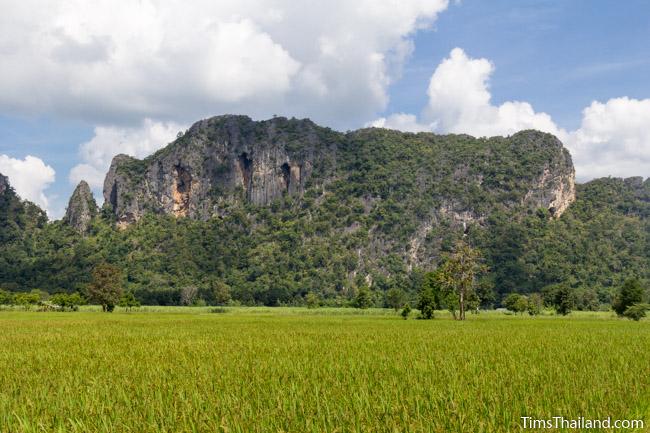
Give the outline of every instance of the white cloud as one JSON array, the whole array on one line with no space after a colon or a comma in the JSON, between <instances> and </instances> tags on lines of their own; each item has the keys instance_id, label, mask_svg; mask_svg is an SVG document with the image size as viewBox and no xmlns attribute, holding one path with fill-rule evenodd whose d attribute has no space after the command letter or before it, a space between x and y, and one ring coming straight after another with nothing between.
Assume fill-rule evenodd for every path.
<instances>
[{"instance_id":1,"label":"white cloud","mask_svg":"<svg viewBox=\"0 0 650 433\"><path fill-rule=\"evenodd\" d=\"M0 112L46 113L84 119L96 125L136 124L146 117L188 123L202 117L230 112L268 118L273 113L311 117L320 122L340 127L356 126L384 109L388 99L386 87L400 75L401 67L412 51L411 35L418 29L430 26L447 6L448 0L345 0L296 2L288 0L198 0L189 5L180 1L76 0L24 0L20 2L3 2L0 29Z\"/></svg>"},{"instance_id":2,"label":"white cloud","mask_svg":"<svg viewBox=\"0 0 650 433\"><path fill-rule=\"evenodd\" d=\"M71 171L69 177L71 183L76 184L81 180L86 180L93 189L101 191L105 175L112 159L117 154L122 153L141 158L146 156L166 145L175 139L178 132L186 130L184 126L171 122L158 122L146 118L138 127L126 127L104 126L95 128L95 134L93 138L80 146L80 154L83 162L75 166Z\"/></svg>"},{"instance_id":3,"label":"white cloud","mask_svg":"<svg viewBox=\"0 0 650 433\"><path fill-rule=\"evenodd\" d=\"M6 155L0 155L0 172L9 178L9 182L20 197L35 203L45 210L48 208L48 198L44 191L55 179L55 171L51 166L47 165L39 158L29 155L22 159L18 159L12 158Z\"/></svg>"},{"instance_id":4,"label":"white cloud","mask_svg":"<svg viewBox=\"0 0 650 433\"><path fill-rule=\"evenodd\" d=\"M563 138L567 134L560 129L547 113L536 113L529 103L516 101L508 101L498 106L492 105L489 87L489 79L494 71L494 65L487 59L471 59L461 48L456 48L451 51L449 58L443 60L431 77L428 90L429 102L423 113L424 119L435 124L435 129L442 132L463 133L480 136L508 135L524 129L536 129L551 133Z\"/></svg>"},{"instance_id":5,"label":"white cloud","mask_svg":"<svg viewBox=\"0 0 650 433\"><path fill-rule=\"evenodd\" d=\"M372 127L392 129L408 132L415 132L413 133L429 131L429 132L434 129L434 125L428 125L419 123L416 116L412 114L401 113L397 113L388 116L379 118L371 122L366 123L365 127Z\"/></svg>"},{"instance_id":6,"label":"white cloud","mask_svg":"<svg viewBox=\"0 0 650 433\"><path fill-rule=\"evenodd\" d=\"M567 143L574 157L577 173L580 178L588 179L593 177L612 176L622 177L637 176L647 176L650 172L650 99L639 100L624 97L609 99L606 103L594 102L583 111L582 123L579 129L571 133Z\"/></svg>"},{"instance_id":7,"label":"white cloud","mask_svg":"<svg viewBox=\"0 0 650 433\"><path fill-rule=\"evenodd\" d=\"M605 103L594 102L583 111L582 123L579 129L569 132L559 127L548 114L536 112L530 103L518 101L508 101L498 106L491 103L489 80L495 68L489 60L469 58L462 49L456 48L438 66L431 76L428 92L429 100L419 119L414 114L400 113L378 119L366 125L409 131L426 130L443 133L465 133L477 136L509 135L524 129L535 129L551 133L560 138L571 152L576 169L577 177L582 181L605 176L627 177L636 175L647 176L650 170L650 99L638 100L627 98L611 99Z\"/></svg>"},{"instance_id":8,"label":"white cloud","mask_svg":"<svg viewBox=\"0 0 650 433\"><path fill-rule=\"evenodd\" d=\"M385 109L388 101L387 87L398 78L413 49L412 36L419 29L430 27L448 4L448 0L334 0L330 1L256 0L195 0L191 5L177 0L96 0L25 0L18 2L4 1L0 18L0 114L60 116L80 120L95 127L95 137L80 147L81 162L68 175L73 183L84 178L97 190L112 156L119 151L141 156L168 142L174 135L156 133L153 124L176 133L174 122L185 125L204 117L226 113L247 114L255 118L267 118L274 114L311 118L320 123L344 129L358 126Z\"/></svg>"}]
</instances>

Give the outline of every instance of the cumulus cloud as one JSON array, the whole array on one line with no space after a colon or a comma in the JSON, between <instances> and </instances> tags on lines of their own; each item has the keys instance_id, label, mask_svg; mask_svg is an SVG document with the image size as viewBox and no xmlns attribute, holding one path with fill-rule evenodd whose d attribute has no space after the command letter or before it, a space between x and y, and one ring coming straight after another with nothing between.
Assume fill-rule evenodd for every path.
<instances>
[{"instance_id":1,"label":"cumulus cloud","mask_svg":"<svg viewBox=\"0 0 650 433\"><path fill-rule=\"evenodd\" d=\"M363 0L352 2L345 0L296 2L288 0L197 0L189 6L184 2L144 0L136 2L124 0L25 0L4 4L0 20L0 77L0 112L53 113L86 120L94 124L136 124L145 118L189 122L209 115L233 112L268 118L273 113L305 116L338 127L356 126L384 109L388 99L387 88L400 74L401 68L413 49L410 38L416 30L430 26L447 6L448 0Z\"/></svg>"},{"instance_id":2,"label":"cumulus cloud","mask_svg":"<svg viewBox=\"0 0 650 433\"><path fill-rule=\"evenodd\" d=\"M593 177L612 176L624 177L637 175L646 176L650 173L650 99L639 100L623 97L611 99L604 103L595 101L588 107L583 110L583 116L581 125L579 129L571 133L567 143L573 155L579 177L586 179Z\"/></svg>"},{"instance_id":3,"label":"cumulus cloud","mask_svg":"<svg viewBox=\"0 0 650 433\"><path fill-rule=\"evenodd\" d=\"M465 133L478 136L509 135L523 129L536 129L555 134L560 137L565 137L565 132L558 127L547 113L537 113L529 103L517 101L509 101L497 106L491 104L491 94L489 90L489 80L494 70L494 65L487 59L471 59L461 48L454 48L449 57L441 62L432 75L428 89L429 102L423 113L423 118L434 125L434 129L442 132Z\"/></svg>"},{"instance_id":4,"label":"cumulus cloud","mask_svg":"<svg viewBox=\"0 0 650 433\"><path fill-rule=\"evenodd\" d=\"M275 114L311 118L320 123L343 129L357 127L387 107L389 85L398 78L413 49L412 35L418 30L431 26L448 5L448 0L334 0L330 1L254 0L195 0L192 4L171 0L96 0L25 0L18 2L4 2L0 16L0 114L17 114L59 116L82 121L95 128L95 137L80 147L81 162L68 175L73 183L83 178L98 189L112 156L119 151L140 156L168 142L177 131L174 122L185 125L208 116L227 113L247 114L255 118L267 118ZM155 132L156 124L164 133Z\"/></svg>"},{"instance_id":5,"label":"cumulus cloud","mask_svg":"<svg viewBox=\"0 0 650 433\"><path fill-rule=\"evenodd\" d=\"M80 154L82 163L75 166L70 172L69 179L71 183L76 184L81 180L87 181L94 190L101 190L105 176L113 156L121 153L140 158L147 156L174 140L178 133L186 128L173 122L161 122L145 119L140 126L132 127L101 126L95 128L93 138L80 146Z\"/></svg>"},{"instance_id":6,"label":"cumulus cloud","mask_svg":"<svg viewBox=\"0 0 650 433\"><path fill-rule=\"evenodd\" d=\"M0 172L9 178L9 182L20 197L27 200L34 202L42 208L47 210L48 206L48 198L44 192L50 184L54 182L55 178L55 170L39 158L29 155L22 159L12 158L6 155L0 155Z\"/></svg>"},{"instance_id":7,"label":"cumulus cloud","mask_svg":"<svg viewBox=\"0 0 650 433\"><path fill-rule=\"evenodd\" d=\"M415 132L413 133L429 131L430 132L434 127L434 125L420 124L416 116L412 114L401 113L397 113L385 117L381 117L373 121L366 123L365 127L374 127L392 129L408 132Z\"/></svg>"},{"instance_id":8,"label":"cumulus cloud","mask_svg":"<svg viewBox=\"0 0 650 433\"><path fill-rule=\"evenodd\" d=\"M492 105L489 81L496 67L488 60L470 58L461 48L455 48L438 66L432 74L427 92L429 99L420 116L406 113L399 113L378 119L366 125L414 132L425 130L442 133L465 133L477 136L509 135L524 129L536 129L553 134L560 138L571 152L579 179L585 181L596 177L611 176L625 177L636 175L646 176L650 171L650 107L650 99L638 100L627 98L611 99L605 103L594 102L583 111L582 123L579 129L569 132L558 126L548 114L535 111L530 103L519 101L507 101L500 105Z\"/></svg>"}]
</instances>

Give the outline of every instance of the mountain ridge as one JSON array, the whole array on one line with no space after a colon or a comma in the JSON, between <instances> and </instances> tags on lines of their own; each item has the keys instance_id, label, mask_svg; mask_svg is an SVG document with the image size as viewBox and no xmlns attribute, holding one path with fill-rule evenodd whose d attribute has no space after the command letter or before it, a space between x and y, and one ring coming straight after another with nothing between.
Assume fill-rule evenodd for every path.
<instances>
[{"instance_id":1,"label":"mountain ridge","mask_svg":"<svg viewBox=\"0 0 650 433\"><path fill-rule=\"evenodd\" d=\"M142 160L123 155L115 156L105 182L105 202L100 212L90 215L94 200L83 192L72 201L75 218L46 224L4 224L16 228L4 251L0 252L0 286L16 290L38 287L51 292L83 290L94 265L106 261L124 269L124 285L144 303L178 304L183 287L196 286L206 303L223 302L224 295L236 303L274 305L303 304L307 293L314 292L325 305L347 305L360 286L369 285L377 306L391 287L415 296L425 272L435 269L460 237L481 250L491 273L481 280L485 305L497 305L508 292L541 293L557 284L568 284L586 310L608 304L621 280L632 275L650 282L650 179L600 179L577 185L570 154L555 136L535 131L523 131L508 137L475 138L467 135L414 134L370 127L345 133L323 128L307 120L277 118L256 122L245 116L221 116L200 121L171 144ZM0 220L12 221L16 200L0 208ZM87 222L82 231L76 222Z\"/></svg>"},{"instance_id":2,"label":"mountain ridge","mask_svg":"<svg viewBox=\"0 0 650 433\"><path fill-rule=\"evenodd\" d=\"M219 203L236 201L236 188L241 188L244 200L259 205L267 205L285 193L302 195L309 181L327 183L338 177L349 177L355 166L341 168L341 154L354 153L353 143L359 136L371 141L380 139L386 134L399 135L407 145L411 137L434 141L452 139L475 141L481 140L465 135L438 135L430 133L413 134L374 128L366 128L346 133L342 133L318 126L308 119L287 119L282 117L256 122L245 116L226 115L205 119L195 123L184 135L149 157L139 160L123 155L115 156L105 180L103 195L122 227L140 218L147 211L206 219L218 213ZM521 200L536 205L547 207L559 216L574 199L575 175L570 156L557 138L534 131L523 131L504 139L516 141L521 137L532 142L555 148L557 152L539 174L537 182ZM312 179L313 169L320 172ZM556 174L557 169L567 171Z\"/></svg>"}]
</instances>

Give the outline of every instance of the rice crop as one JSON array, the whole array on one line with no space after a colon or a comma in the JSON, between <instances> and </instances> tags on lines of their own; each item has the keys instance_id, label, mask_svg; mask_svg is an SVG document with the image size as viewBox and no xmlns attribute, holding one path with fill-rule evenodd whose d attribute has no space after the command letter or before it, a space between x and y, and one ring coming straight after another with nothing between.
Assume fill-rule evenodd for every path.
<instances>
[{"instance_id":1,"label":"rice crop","mask_svg":"<svg viewBox=\"0 0 650 433\"><path fill-rule=\"evenodd\" d=\"M554 416L645 420L646 431L650 425L650 321L634 322L613 318L607 313L564 318L508 316L499 313L472 315L466 322L456 322L444 316L431 321L405 320L384 310L357 315L342 310L272 309L228 309L225 314L210 314L208 309L109 313L86 311L74 313L0 312L0 432L499 432L522 431L522 415L545 419Z\"/></svg>"}]
</instances>

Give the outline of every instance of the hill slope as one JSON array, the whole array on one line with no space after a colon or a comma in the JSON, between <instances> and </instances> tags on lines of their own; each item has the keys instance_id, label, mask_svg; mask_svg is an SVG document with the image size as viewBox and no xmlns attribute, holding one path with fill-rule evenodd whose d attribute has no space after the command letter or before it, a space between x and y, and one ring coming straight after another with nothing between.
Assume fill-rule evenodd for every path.
<instances>
[{"instance_id":1,"label":"hill slope","mask_svg":"<svg viewBox=\"0 0 650 433\"><path fill-rule=\"evenodd\" d=\"M417 289L423 271L433 269L456 239L463 236L483 250L492 271L485 285L494 287L497 301L503 293L539 291L552 284L567 282L579 292L608 303L612 288L625 276L635 274L648 278L648 181L606 179L575 186L571 157L554 136L527 130L509 137L475 138L463 135L412 134L372 128L342 133L315 125L311 121L279 118L257 123L244 116L222 116L198 122L181 137L144 161L121 155L115 158L105 180L103 213L92 220L84 238L60 221L28 232L32 243L27 258L14 266L21 282L0 280L0 285L8 283L51 290L83 288L91 265L105 259L125 268L129 285L145 303L178 303L180 288L195 284L206 301L214 302L225 293L244 304L301 303L305 294L312 290L331 303L346 302L359 284L371 284L379 303L386 289L397 286L411 292Z\"/></svg>"}]
</instances>

